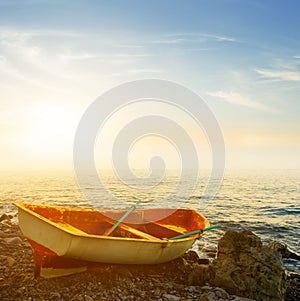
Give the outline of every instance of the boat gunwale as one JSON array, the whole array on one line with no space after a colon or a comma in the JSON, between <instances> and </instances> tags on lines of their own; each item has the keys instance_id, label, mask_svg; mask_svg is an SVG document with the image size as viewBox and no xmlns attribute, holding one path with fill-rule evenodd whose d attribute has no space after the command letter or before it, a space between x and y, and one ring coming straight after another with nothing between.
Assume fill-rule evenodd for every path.
<instances>
[{"instance_id":1,"label":"boat gunwale","mask_svg":"<svg viewBox=\"0 0 300 301\"><path fill-rule=\"evenodd\" d=\"M157 240L152 240L141 238L119 237L100 235L85 233L75 233L68 229L61 226L57 223L41 215L26 207L26 205L32 206L43 207L47 207L60 209L67 209L77 211L97 211L101 213L101 211L85 208L56 206L40 205L18 202L12 203L19 209L21 209L34 216L40 220L55 227L62 231L75 237L105 239L121 241L133 241L138 242L157 243L162 244L160 243L167 244L172 243L172 244L191 240L195 240L201 235L197 234L193 235L183 238L175 240L161 239L157 238ZM206 220L207 220L202 214L194 210L189 209L179 208L182 210L191 211L195 212ZM84 231L78 228L80 231L84 232ZM166 209L172 209L171 207ZM110 209L106 211L111 211ZM164 209L166 208L161 208Z\"/></svg>"}]
</instances>

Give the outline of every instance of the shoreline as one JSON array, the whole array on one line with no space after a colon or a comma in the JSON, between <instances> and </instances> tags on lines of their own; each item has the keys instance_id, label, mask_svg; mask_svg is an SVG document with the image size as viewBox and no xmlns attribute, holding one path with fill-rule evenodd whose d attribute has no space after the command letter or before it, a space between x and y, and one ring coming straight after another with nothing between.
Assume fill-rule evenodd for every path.
<instances>
[{"instance_id":1,"label":"shoreline","mask_svg":"<svg viewBox=\"0 0 300 301\"><path fill-rule=\"evenodd\" d=\"M236 300L252 300L228 293L224 288L211 286L207 283L194 283L195 270L206 266L207 260L201 261L195 251L190 251L172 262L153 266L115 265L105 264L90 268L86 272L55 278L47 279L34 277L34 261L31 247L17 225L11 222L14 216L2 215L0 222L0 300L26 300L30 301L47 300L58 300L87 301L98 300L102 301L127 300L158 300L162 301L175 300ZM299 295L299 281L294 279L292 283L293 292ZM286 300L295 300L287 296Z\"/></svg>"}]
</instances>

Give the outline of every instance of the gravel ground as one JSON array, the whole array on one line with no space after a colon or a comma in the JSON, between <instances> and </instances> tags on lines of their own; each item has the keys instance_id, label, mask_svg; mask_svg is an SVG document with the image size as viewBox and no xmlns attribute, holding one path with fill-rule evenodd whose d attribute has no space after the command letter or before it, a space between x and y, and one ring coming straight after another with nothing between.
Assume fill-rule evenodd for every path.
<instances>
[{"instance_id":1,"label":"gravel ground","mask_svg":"<svg viewBox=\"0 0 300 301\"><path fill-rule=\"evenodd\" d=\"M207 301L220 300L250 300L245 298L229 295L224 289L207 286L194 286L189 284L189 275L199 263L197 254L191 251L180 258L166 264L154 265L111 265L105 264L90 268L86 272L57 278L45 279L40 277L34 278L34 263L31 247L21 233L17 225L11 223L9 218L1 216L0 222L0 300L17 301L59 300L86 301L97 300L101 301L134 300L158 300L162 301L191 300Z\"/></svg>"}]
</instances>

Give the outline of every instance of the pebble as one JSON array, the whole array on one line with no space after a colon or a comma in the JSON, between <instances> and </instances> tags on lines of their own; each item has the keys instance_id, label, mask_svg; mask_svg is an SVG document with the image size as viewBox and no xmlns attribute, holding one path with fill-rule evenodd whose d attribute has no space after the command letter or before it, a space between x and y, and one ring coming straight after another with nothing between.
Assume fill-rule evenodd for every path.
<instances>
[{"instance_id":1,"label":"pebble","mask_svg":"<svg viewBox=\"0 0 300 301\"><path fill-rule=\"evenodd\" d=\"M16 260L13 258L9 256L7 256L6 259L8 263L9 267L11 267L15 264Z\"/></svg>"},{"instance_id":2,"label":"pebble","mask_svg":"<svg viewBox=\"0 0 300 301\"><path fill-rule=\"evenodd\" d=\"M11 222L12 221L8 220L5 219L1 221L0 224L1 224L6 227L9 228L12 226Z\"/></svg>"},{"instance_id":3,"label":"pebble","mask_svg":"<svg viewBox=\"0 0 300 301\"><path fill-rule=\"evenodd\" d=\"M204 259L199 259L198 262L199 264L208 265L210 262L210 260L206 258L202 258Z\"/></svg>"},{"instance_id":4,"label":"pebble","mask_svg":"<svg viewBox=\"0 0 300 301\"><path fill-rule=\"evenodd\" d=\"M201 296L199 300L200 301L218 301L218 297L212 292L208 292L210 293L206 293L202 295Z\"/></svg>"},{"instance_id":5,"label":"pebble","mask_svg":"<svg viewBox=\"0 0 300 301\"><path fill-rule=\"evenodd\" d=\"M164 297L169 300L172 301L177 301L181 299L180 297L174 295L168 294L163 294L163 298Z\"/></svg>"},{"instance_id":6,"label":"pebble","mask_svg":"<svg viewBox=\"0 0 300 301\"><path fill-rule=\"evenodd\" d=\"M59 299L61 298L61 297L60 293L56 292L51 292L50 294L50 298L52 299L56 299L54 300Z\"/></svg>"},{"instance_id":7,"label":"pebble","mask_svg":"<svg viewBox=\"0 0 300 301\"><path fill-rule=\"evenodd\" d=\"M5 219L6 221L10 220L10 217L6 214L5 213L1 215L0 218L0 222L4 221Z\"/></svg>"},{"instance_id":8,"label":"pebble","mask_svg":"<svg viewBox=\"0 0 300 301\"><path fill-rule=\"evenodd\" d=\"M216 288L215 287L214 292L218 297L222 297L220 298L227 300L225 299L229 299L229 295L224 289L220 288Z\"/></svg>"},{"instance_id":9,"label":"pebble","mask_svg":"<svg viewBox=\"0 0 300 301\"><path fill-rule=\"evenodd\" d=\"M190 286L185 289L187 290L191 293L198 291L199 291L199 287L197 286Z\"/></svg>"},{"instance_id":10,"label":"pebble","mask_svg":"<svg viewBox=\"0 0 300 301\"><path fill-rule=\"evenodd\" d=\"M74 301L85 301L83 296L80 294L75 295L71 300Z\"/></svg>"},{"instance_id":11,"label":"pebble","mask_svg":"<svg viewBox=\"0 0 300 301\"><path fill-rule=\"evenodd\" d=\"M201 289L204 290L212 290L212 287L208 286L202 286Z\"/></svg>"},{"instance_id":12,"label":"pebble","mask_svg":"<svg viewBox=\"0 0 300 301\"><path fill-rule=\"evenodd\" d=\"M19 237L7 237L9 238L5 238L3 239L5 243L10 244L22 244L23 242L21 238Z\"/></svg>"},{"instance_id":13,"label":"pebble","mask_svg":"<svg viewBox=\"0 0 300 301\"><path fill-rule=\"evenodd\" d=\"M231 299L231 301L255 301L255 300L243 297L235 296L231 296L235 299Z\"/></svg>"}]
</instances>

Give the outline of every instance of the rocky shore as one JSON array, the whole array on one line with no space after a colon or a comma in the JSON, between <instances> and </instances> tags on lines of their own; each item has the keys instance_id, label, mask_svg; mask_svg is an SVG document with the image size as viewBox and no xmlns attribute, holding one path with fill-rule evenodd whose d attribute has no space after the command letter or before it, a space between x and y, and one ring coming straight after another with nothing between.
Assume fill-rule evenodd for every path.
<instances>
[{"instance_id":1,"label":"rocky shore","mask_svg":"<svg viewBox=\"0 0 300 301\"><path fill-rule=\"evenodd\" d=\"M133 300L158 300L163 301L190 300L206 301L245 300L300 300L300 278L298 274L288 274L282 269L280 253L267 246L263 246L259 238L251 232L247 231L236 232L228 231L219 241L216 259L212 260L200 260L196 252L190 251L180 258L169 263L150 266L124 266L103 264L89 269L85 272L63 277L48 279L34 276L34 264L32 251L30 246L19 230L18 226L10 221L14 216L3 214L0 219L0 300L36 301L41 300L89 301L96 300L102 301Z\"/></svg>"}]
</instances>

